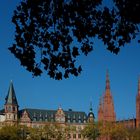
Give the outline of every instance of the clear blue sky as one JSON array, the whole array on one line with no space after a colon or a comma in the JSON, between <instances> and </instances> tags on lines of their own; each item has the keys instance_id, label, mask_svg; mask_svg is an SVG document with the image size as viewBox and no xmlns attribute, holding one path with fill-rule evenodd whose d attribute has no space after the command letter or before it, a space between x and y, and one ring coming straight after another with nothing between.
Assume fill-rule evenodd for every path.
<instances>
[{"instance_id":1,"label":"clear blue sky","mask_svg":"<svg viewBox=\"0 0 140 140\"><path fill-rule=\"evenodd\" d=\"M33 78L31 73L27 72L25 68L21 67L19 61L8 51L8 47L10 47L14 41L14 33L15 27L11 20L13 14L13 10L19 2L21 0L3 0L0 4L0 108L3 108L8 90L11 78L13 81L20 109L27 107L33 108L52 109L57 109L60 104L64 110L71 108L74 110L84 111L88 113L89 109L89 103L92 98L93 105L93 109L96 119L99 102L99 97L103 94L105 87L105 83L106 69L108 69L110 75L111 89L114 101L115 108L116 114L118 119L130 118L135 117L135 103L137 91L137 85L138 77L140 74L140 48L135 41L122 49L119 55L115 55L105 50L105 46L101 42L97 41L95 43L95 51L88 56L80 59L83 67L83 72L78 78L72 77L66 80L58 81L53 80L44 74L41 77Z\"/></svg>"}]
</instances>

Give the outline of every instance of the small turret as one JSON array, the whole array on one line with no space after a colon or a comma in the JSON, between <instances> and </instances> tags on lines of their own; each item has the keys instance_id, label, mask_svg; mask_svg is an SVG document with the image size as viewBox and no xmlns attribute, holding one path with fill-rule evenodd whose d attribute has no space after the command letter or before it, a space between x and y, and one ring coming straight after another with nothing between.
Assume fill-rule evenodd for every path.
<instances>
[{"instance_id":1,"label":"small turret","mask_svg":"<svg viewBox=\"0 0 140 140\"><path fill-rule=\"evenodd\" d=\"M17 120L18 110L18 106L19 108L18 104L14 89L13 84L13 83L11 80L9 88L8 93L5 99L5 108L6 122L16 122Z\"/></svg>"},{"instance_id":2,"label":"small turret","mask_svg":"<svg viewBox=\"0 0 140 140\"><path fill-rule=\"evenodd\" d=\"M91 122L89 123L94 122L94 117L95 119L92 107L92 102L90 102L90 107L88 117L88 122Z\"/></svg>"}]
</instances>

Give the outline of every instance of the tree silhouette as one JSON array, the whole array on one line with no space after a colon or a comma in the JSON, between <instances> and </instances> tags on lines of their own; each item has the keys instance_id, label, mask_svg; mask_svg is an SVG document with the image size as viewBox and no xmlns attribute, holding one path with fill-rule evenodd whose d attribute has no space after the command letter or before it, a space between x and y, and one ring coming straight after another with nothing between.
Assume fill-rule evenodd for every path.
<instances>
[{"instance_id":1,"label":"tree silhouette","mask_svg":"<svg viewBox=\"0 0 140 140\"><path fill-rule=\"evenodd\" d=\"M139 0L114 0L114 5L110 8L106 7L101 0L49 0L25 0L19 4L14 12L12 20L16 27L15 37L15 41L13 45L9 49L21 63L25 68L35 76L41 75L45 70L49 76L54 79L59 80L63 78L67 78L71 75L78 76L82 70L81 66L76 63L79 56L83 54L88 55L93 49L94 43L94 39L97 38L103 41L108 50L115 54L119 52L121 47L125 45L126 43L130 43L133 38L134 40L139 32L140 17L137 16L140 8L140 4ZM130 8L133 10L128 12Z\"/></svg>"}]
</instances>

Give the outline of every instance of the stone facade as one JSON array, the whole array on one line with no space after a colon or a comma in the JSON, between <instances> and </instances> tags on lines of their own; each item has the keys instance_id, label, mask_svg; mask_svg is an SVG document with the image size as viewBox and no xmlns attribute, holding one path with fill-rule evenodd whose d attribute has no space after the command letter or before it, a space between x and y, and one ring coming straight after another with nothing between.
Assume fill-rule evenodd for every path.
<instances>
[{"instance_id":1,"label":"stone facade","mask_svg":"<svg viewBox=\"0 0 140 140\"><path fill-rule=\"evenodd\" d=\"M57 110L49 110L35 109L27 108L19 110L19 107L12 81L11 81L7 96L6 97L5 102L4 109L0 111L0 125L1 127L8 124L9 125L17 124L24 125L28 127L37 128L42 128L46 125L51 124L58 124L64 126L70 126L74 127L76 131L73 132L69 134L70 140L83 140L83 138L81 134L81 130L85 127L88 122L94 121L94 115L92 111L92 105L88 114L84 113L86 112L78 111L74 111L71 109L67 110L63 110L60 106Z\"/></svg>"}]
</instances>

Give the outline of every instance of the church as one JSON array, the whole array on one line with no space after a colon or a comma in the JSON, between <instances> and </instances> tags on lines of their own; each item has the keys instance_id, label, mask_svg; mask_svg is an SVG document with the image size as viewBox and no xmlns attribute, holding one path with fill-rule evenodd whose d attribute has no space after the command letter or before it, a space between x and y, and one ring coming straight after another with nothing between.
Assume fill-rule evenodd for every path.
<instances>
[{"instance_id":1,"label":"church","mask_svg":"<svg viewBox=\"0 0 140 140\"><path fill-rule=\"evenodd\" d=\"M136 118L132 118L127 120L121 120L117 121L116 118L116 114L115 112L113 99L110 88L110 84L109 75L107 71L106 78L106 84L105 91L101 98L100 97L100 102L98 112L98 121L109 122L114 122L123 124L125 127L130 128L136 128L140 127L140 78L138 81L138 92L136 98Z\"/></svg>"},{"instance_id":2,"label":"church","mask_svg":"<svg viewBox=\"0 0 140 140\"><path fill-rule=\"evenodd\" d=\"M70 136L71 140L80 140L82 139L82 135L80 134L80 130L81 130L86 126L88 122L94 122L94 115L92 107L92 104L90 107L88 115L84 112L78 111L74 111L71 109L67 110L63 110L60 106L58 109L54 110L30 109L32 108L19 109L19 105L16 96L13 84L11 80L9 88L8 93L5 99L4 109L0 110L0 127L7 124L15 124L20 123L18 124L29 126L27 127L40 128L51 123L51 124L56 123L62 125L68 125L75 126L76 128L76 132ZM109 74L107 71L106 76L106 80L105 91L100 100L98 111L98 121L107 122L111 122L120 123L124 125L126 127L132 128L136 128L140 127L140 78L138 81L138 92L136 98L136 117L131 119L118 121L116 120L116 116L112 94L110 89L110 85Z\"/></svg>"}]
</instances>

